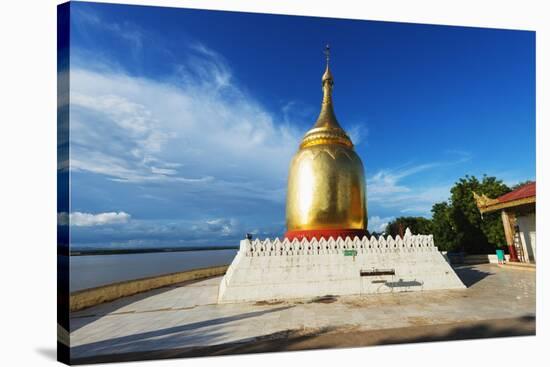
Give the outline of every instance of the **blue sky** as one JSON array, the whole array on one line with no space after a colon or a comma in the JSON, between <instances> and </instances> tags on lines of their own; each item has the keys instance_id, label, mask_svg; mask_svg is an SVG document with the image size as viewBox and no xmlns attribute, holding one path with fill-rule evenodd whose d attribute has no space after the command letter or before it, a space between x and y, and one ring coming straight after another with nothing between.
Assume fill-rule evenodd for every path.
<instances>
[{"instance_id":1,"label":"blue sky","mask_svg":"<svg viewBox=\"0 0 550 367\"><path fill-rule=\"evenodd\" d=\"M391 219L402 215L429 216L432 204L448 199L450 186L463 175L495 175L509 185L535 177L535 32L254 14L72 2L71 7L70 131L71 143L71 233L73 245L106 246L216 245L236 244L246 231L261 237L282 236L285 230L285 196L288 165L304 133L313 125L319 111L321 96L321 76L324 68L323 47L328 42L332 47L331 68L335 77L334 100L338 120L351 136L366 169L369 230L379 230Z\"/></svg>"}]
</instances>

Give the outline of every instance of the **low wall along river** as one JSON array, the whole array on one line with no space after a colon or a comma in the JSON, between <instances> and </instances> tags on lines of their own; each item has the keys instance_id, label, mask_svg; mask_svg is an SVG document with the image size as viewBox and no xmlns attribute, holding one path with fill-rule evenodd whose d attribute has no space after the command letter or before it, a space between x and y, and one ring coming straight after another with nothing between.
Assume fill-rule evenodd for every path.
<instances>
[{"instance_id":1,"label":"low wall along river","mask_svg":"<svg viewBox=\"0 0 550 367\"><path fill-rule=\"evenodd\" d=\"M135 294L183 282L224 275L228 267L227 265L219 266L193 270L133 280L121 282L89 289L73 292L70 296L70 311L73 312L99 304L115 300L119 298L130 296Z\"/></svg>"}]
</instances>

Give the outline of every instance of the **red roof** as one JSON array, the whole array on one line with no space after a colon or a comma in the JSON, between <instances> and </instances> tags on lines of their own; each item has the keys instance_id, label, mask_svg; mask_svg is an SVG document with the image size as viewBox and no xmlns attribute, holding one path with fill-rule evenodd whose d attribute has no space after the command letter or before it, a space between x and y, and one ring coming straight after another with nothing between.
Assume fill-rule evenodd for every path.
<instances>
[{"instance_id":1,"label":"red roof","mask_svg":"<svg viewBox=\"0 0 550 367\"><path fill-rule=\"evenodd\" d=\"M524 185L511 192L510 192L499 197L496 199L501 203L508 202L525 198L532 197L536 196L536 182L532 182Z\"/></svg>"}]
</instances>

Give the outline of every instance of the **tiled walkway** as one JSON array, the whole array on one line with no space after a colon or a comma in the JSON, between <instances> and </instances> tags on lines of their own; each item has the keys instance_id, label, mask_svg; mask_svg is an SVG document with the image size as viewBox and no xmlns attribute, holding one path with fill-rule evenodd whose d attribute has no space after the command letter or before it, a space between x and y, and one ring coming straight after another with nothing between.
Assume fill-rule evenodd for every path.
<instances>
[{"instance_id":1,"label":"tiled walkway","mask_svg":"<svg viewBox=\"0 0 550 367\"><path fill-rule=\"evenodd\" d=\"M269 335L278 335L289 330L344 330L351 327L354 331L377 330L484 320L508 319L535 315L535 272L522 270L500 268L494 265L485 264L457 268L457 273L467 286L467 290L419 292L363 296L329 297L294 302L229 304L219 305L215 303L220 277L184 285L159 289L73 313L71 320L71 358L192 347L251 341Z\"/></svg>"}]
</instances>

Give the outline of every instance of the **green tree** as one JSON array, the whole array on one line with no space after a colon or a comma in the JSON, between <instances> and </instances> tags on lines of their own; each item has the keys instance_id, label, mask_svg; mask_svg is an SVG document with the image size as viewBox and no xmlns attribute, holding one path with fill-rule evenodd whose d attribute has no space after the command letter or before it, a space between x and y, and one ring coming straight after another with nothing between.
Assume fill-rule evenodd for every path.
<instances>
[{"instance_id":1,"label":"green tree","mask_svg":"<svg viewBox=\"0 0 550 367\"><path fill-rule=\"evenodd\" d=\"M470 253L483 253L492 252L497 247L501 247L505 245L504 233L500 219L499 213L490 213L486 214L482 217L478 209L473 196L474 191L479 194L484 194L491 198L495 198L511 191L502 181L495 178L484 175L480 182L475 176L466 175L457 182L451 190L450 207L450 219L452 227L456 235L456 243L455 248Z\"/></svg>"},{"instance_id":2,"label":"green tree","mask_svg":"<svg viewBox=\"0 0 550 367\"><path fill-rule=\"evenodd\" d=\"M409 228L413 234L431 234L431 222L429 219L422 217L398 217L392 221L387 224L385 231L386 235L390 235L393 237L404 234L406 229Z\"/></svg>"},{"instance_id":3,"label":"green tree","mask_svg":"<svg viewBox=\"0 0 550 367\"><path fill-rule=\"evenodd\" d=\"M441 202L433 205L432 210L432 232L434 237L434 241L440 250L445 251L459 251L458 247L457 234L453 227L453 224L451 218L451 206L446 202Z\"/></svg>"}]
</instances>

